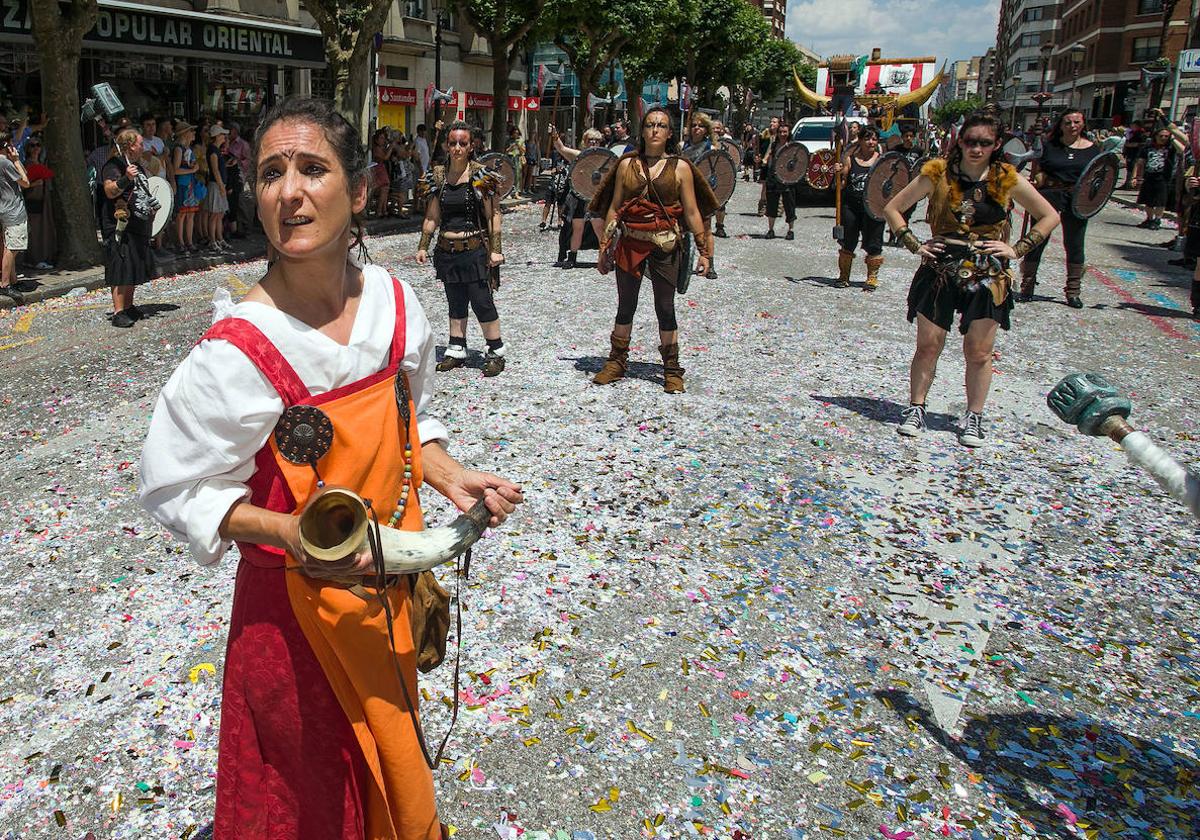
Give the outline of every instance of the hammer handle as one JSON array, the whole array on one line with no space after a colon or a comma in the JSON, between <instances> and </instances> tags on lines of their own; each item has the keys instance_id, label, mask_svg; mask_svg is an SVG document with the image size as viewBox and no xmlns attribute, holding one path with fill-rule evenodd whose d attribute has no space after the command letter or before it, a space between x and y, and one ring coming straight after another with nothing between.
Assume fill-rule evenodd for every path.
<instances>
[{"instance_id":1,"label":"hammer handle","mask_svg":"<svg viewBox=\"0 0 1200 840\"><path fill-rule=\"evenodd\" d=\"M1172 457L1151 440L1144 432L1134 431L1125 436L1120 443L1130 460L1147 471L1164 490L1190 510L1196 518L1200 520L1200 478L1189 472Z\"/></svg>"}]
</instances>

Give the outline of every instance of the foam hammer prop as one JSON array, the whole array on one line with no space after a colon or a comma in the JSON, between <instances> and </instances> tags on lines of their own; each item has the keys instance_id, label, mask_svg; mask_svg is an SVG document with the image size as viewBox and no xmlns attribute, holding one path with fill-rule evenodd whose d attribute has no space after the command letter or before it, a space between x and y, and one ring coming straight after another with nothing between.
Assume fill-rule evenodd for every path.
<instances>
[{"instance_id":1,"label":"foam hammer prop","mask_svg":"<svg viewBox=\"0 0 1200 840\"><path fill-rule=\"evenodd\" d=\"M1200 478L1191 473L1157 445L1143 432L1135 430L1127 421L1132 408L1131 401L1097 373L1071 373L1058 383L1047 396L1047 405L1061 420L1078 428L1082 433L1093 436L1107 436L1120 445L1130 460L1147 471L1164 490L1190 510L1200 520Z\"/></svg>"}]
</instances>

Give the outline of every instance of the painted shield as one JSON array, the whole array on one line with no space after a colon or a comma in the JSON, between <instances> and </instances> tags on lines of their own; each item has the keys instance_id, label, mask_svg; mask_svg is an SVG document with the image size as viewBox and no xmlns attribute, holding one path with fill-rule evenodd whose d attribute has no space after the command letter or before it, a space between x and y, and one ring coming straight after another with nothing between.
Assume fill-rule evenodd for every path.
<instances>
[{"instance_id":1,"label":"painted shield","mask_svg":"<svg viewBox=\"0 0 1200 840\"><path fill-rule=\"evenodd\" d=\"M744 152L740 144L731 140L726 139L721 141L721 145L722 149L729 153L730 156L739 167L743 164L744 158Z\"/></svg>"},{"instance_id":2,"label":"painted shield","mask_svg":"<svg viewBox=\"0 0 1200 840\"><path fill-rule=\"evenodd\" d=\"M822 149L812 155L808 165L805 177L811 188L818 190L827 190L831 188L834 182L835 174L834 168L837 161L836 155L832 149Z\"/></svg>"},{"instance_id":3,"label":"painted shield","mask_svg":"<svg viewBox=\"0 0 1200 840\"><path fill-rule=\"evenodd\" d=\"M932 158L928 156L924 156L917 159L910 164L910 180L914 180L919 176L924 165Z\"/></svg>"},{"instance_id":4,"label":"painted shield","mask_svg":"<svg viewBox=\"0 0 1200 840\"><path fill-rule=\"evenodd\" d=\"M785 186L793 186L800 183L804 178L810 166L810 156L806 147L802 144L794 142L785 143L772 157L771 174L774 181Z\"/></svg>"},{"instance_id":5,"label":"painted shield","mask_svg":"<svg viewBox=\"0 0 1200 840\"><path fill-rule=\"evenodd\" d=\"M1095 215L1105 206L1115 189L1119 179L1121 164L1121 157L1112 151L1098 156L1089 163L1072 191L1071 200L1071 211L1080 219L1088 219Z\"/></svg>"},{"instance_id":6,"label":"painted shield","mask_svg":"<svg viewBox=\"0 0 1200 840\"><path fill-rule=\"evenodd\" d=\"M1027 165L1026 161L1019 164L1014 163L1015 157L1025 154L1028 150L1028 146L1020 137L1013 135L1009 135L1003 145L1003 150L1006 160L1011 164L1017 165L1019 171Z\"/></svg>"},{"instance_id":7,"label":"painted shield","mask_svg":"<svg viewBox=\"0 0 1200 840\"><path fill-rule=\"evenodd\" d=\"M617 165L619 157L609 149L595 147L582 150L575 160L570 171L570 182L571 190L577 197L585 202L590 202L598 191L610 169Z\"/></svg>"},{"instance_id":8,"label":"painted shield","mask_svg":"<svg viewBox=\"0 0 1200 840\"><path fill-rule=\"evenodd\" d=\"M502 199L511 194L515 187L516 174L514 165L508 156L499 152L490 152L479 157L477 161L498 177L499 183L497 191L497 197Z\"/></svg>"},{"instance_id":9,"label":"painted shield","mask_svg":"<svg viewBox=\"0 0 1200 840\"><path fill-rule=\"evenodd\" d=\"M159 207L154 216L152 226L152 236L157 236L167 225L172 215L174 197L167 179L157 176L150 176L148 180L151 194L157 200Z\"/></svg>"},{"instance_id":10,"label":"painted shield","mask_svg":"<svg viewBox=\"0 0 1200 840\"><path fill-rule=\"evenodd\" d=\"M884 221L883 210L887 203L911 181L911 172L905 157L896 152L889 152L878 159L872 166L867 176L864 194L864 204L869 215L877 221Z\"/></svg>"},{"instance_id":11,"label":"painted shield","mask_svg":"<svg viewBox=\"0 0 1200 840\"><path fill-rule=\"evenodd\" d=\"M733 158L726 150L720 150L710 150L702 155L695 161L695 165L707 182L714 193L720 206L724 206L733 194L736 186L738 167Z\"/></svg>"},{"instance_id":12,"label":"painted shield","mask_svg":"<svg viewBox=\"0 0 1200 840\"><path fill-rule=\"evenodd\" d=\"M689 232L683 235L679 244L681 258L680 262L679 273L677 277L676 290L677 294L684 294L688 291L695 268L696 260L696 254L693 234Z\"/></svg>"}]
</instances>

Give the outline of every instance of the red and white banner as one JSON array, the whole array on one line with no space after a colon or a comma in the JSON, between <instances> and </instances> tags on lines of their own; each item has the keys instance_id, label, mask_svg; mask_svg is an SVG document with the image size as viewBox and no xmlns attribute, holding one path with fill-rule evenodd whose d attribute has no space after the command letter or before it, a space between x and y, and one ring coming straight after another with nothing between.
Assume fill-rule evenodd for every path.
<instances>
[{"instance_id":1,"label":"red and white banner","mask_svg":"<svg viewBox=\"0 0 1200 840\"><path fill-rule=\"evenodd\" d=\"M855 95L863 95L874 91L877 85L887 94L901 94L917 90L933 78L936 73L936 67L933 63L901 64L870 64L864 67L855 89ZM829 68L818 68L815 90L821 95L832 96L834 92L829 80Z\"/></svg>"},{"instance_id":2,"label":"red and white banner","mask_svg":"<svg viewBox=\"0 0 1200 840\"><path fill-rule=\"evenodd\" d=\"M408 106L415 106L417 103L417 92L415 88L406 88L386 86L379 86L378 91L378 95L379 103L385 105Z\"/></svg>"},{"instance_id":3,"label":"red and white banner","mask_svg":"<svg viewBox=\"0 0 1200 840\"><path fill-rule=\"evenodd\" d=\"M465 95L466 99L465 106L468 109L486 110L494 108L494 99L492 94L467 92Z\"/></svg>"},{"instance_id":4,"label":"red and white banner","mask_svg":"<svg viewBox=\"0 0 1200 840\"><path fill-rule=\"evenodd\" d=\"M509 95L508 100L507 109L511 111L519 111L523 109L524 98L519 95Z\"/></svg>"},{"instance_id":5,"label":"red and white banner","mask_svg":"<svg viewBox=\"0 0 1200 840\"><path fill-rule=\"evenodd\" d=\"M539 97L529 96L531 97L524 97L523 106L526 111L536 111L540 110L540 101Z\"/></svg>"}]
</instances>

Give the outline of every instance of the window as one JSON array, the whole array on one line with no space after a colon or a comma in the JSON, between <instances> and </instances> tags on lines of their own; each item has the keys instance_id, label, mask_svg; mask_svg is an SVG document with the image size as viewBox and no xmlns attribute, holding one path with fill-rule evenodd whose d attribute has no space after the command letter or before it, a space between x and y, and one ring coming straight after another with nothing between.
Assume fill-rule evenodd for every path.
<instances>
[{"instance_id":1,"label":"window","mask_svg":"<svg viewBox=\"0 0 1200 840\"><path fill-rule=\"evenodd\" d=\"M407 17L425 19L425 0L406 0L404 8L405 8L404 15Z\"/></svg>"},{"instance_id":2,"label":"window","mask_svg":"<svg viewBox=\"0 0 1200 840\"><path fill-rule=\"evenodd\" d=\"M1044 7L1039 6L1024 10L1023 19L1026 22L1039 21L1043 19Z\"/></svg>"},{"instance_id":3,"label":"window","mask_svg":"<svg viewBox=\"0 0 1200 840\"><path fill-rule=\"evenodd\" d=\"M1133 38L1131 60L1132 63L1143 63L1151 61L1159 57L1161 50L1160 36Z\"/></svg>"},{"instance_id":4,"label":"window","mask_svg":"<svg viewBox=\"0 0 1200 840\"><path fill-rule=\"evenodd\" d=\"M1163 10L1163 0L1138 0L1138 15L1157 14L1161 14Z\"/></svg>"},{"instance_id":5,"label":"window","mask_svg":"<svg viewBox=\"0 0 1200 840\"><path fill-rule=\"evenodd\" d=\"M1035 46L1039 46L1041 42L1041 34L1036 32L1034 33L1027 33L1022 36L1020 43L1020 47Z\"/></svg>"},{"instance_id":6,"label":"window","mask_svg":"<svg viewBox=\"0 0 1200 840\"><path fill-rule=\"evenodd\" d=\"M385 65L384 70L384 77L391 80L405 81L409 80L409 68L405 66L389 65Z\"/></svg>"},{"instance_id":7,"label":"window","mask_svg":"<svg viewBox=\"0 0 1200 840\"><path fill-rule=\"evenodd\" d=\"M1022 71L1028 72L1033 71L1037 71L1041 68L1038 60L1035 59L1026 61Z\"/></svg>"}]
</instances>

